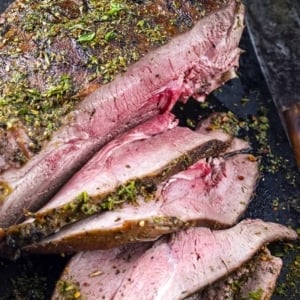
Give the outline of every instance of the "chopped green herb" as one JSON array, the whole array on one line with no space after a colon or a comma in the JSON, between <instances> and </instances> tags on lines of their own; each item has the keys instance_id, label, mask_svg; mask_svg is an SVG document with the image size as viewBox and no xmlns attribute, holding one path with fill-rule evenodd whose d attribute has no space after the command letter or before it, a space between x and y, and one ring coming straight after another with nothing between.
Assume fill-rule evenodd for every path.
<instances>
[{"instance_id":1,"label":"chopped green herb","mask_svg":"<svg viewBox=\"0 0 300 300\"><path fill-rule=\"evenodd\" d=\"M87 42L91 41L95 38L96 34L97 33L91 32L93 33L86 33L79 36L77 40L79 42Z\"/></svg>"},{"instance_id":2,"label":"chopped green herb","mask_svg":"<svg viewBox=\"0 0 300 300\"><path fill-rule=\"evenodd\" d=\"M258 289L257 291L253 291L249 292L249 300L260 300L262 299L263 291L262 289Z\"/></svg>"},{"instance_id":3,"label":"chopped green herb","mask_svg":"<svg viewBox=\"0 0 300 300\"><path fill-rule=\"evenodd\" d=\"M119 12L125 8L122 4L114 2L111 2L110 6L110 10L106 12L107 15L112 16L117 16Z\"/></svg>"},{"instance_id":4,"label":"chopped green herb","mask_svg":"<svg viewBox=\"0 0 300 300\"><path fill-rule=\"evenodd\" d=\"M247 104L250 100L249 98L245 97L243 97L240 101L243 105Z\"/></svg>"},{"instance_id":5,"label":"chopped green herb","mask_svg":"<svg viewBox=\"0 0 300 300\"><path fill-rule=\"evenodd\" d=\"M193 120L189 118L185 121L187 122L187 126L191 128L195 128L196 126L196 122Z\"/></svg>"},{"instance_id":6,"label":"chopped green herb","mask_svg":"<svg viewBox=\"0 0 300 300\"><path fill-rule=\"evenodd\" d=\"M104 38L106 42L107 41L108 42L112 40L116 37L116 35L113 31L109 31L111 32L106 33Z\"/></svg>"},{"instance_id":7,"label":"chopped green herb","mask_svg":"<svg viewBox=\"0 0 300 300\"><path fill-rule=\"evenodd\" d=\"M62 299L67 300L84 300L85 298L81 295L79 286L76 284L69 282L65 280L59 280L57 284L57 288L58 292L62 298Z\"/></svg>"}]
</instances>

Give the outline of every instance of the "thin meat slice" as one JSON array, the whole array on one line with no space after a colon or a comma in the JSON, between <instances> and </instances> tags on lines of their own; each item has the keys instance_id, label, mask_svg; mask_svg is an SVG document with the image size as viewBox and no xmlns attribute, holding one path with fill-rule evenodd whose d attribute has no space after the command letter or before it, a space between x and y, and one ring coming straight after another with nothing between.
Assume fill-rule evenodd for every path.
<instances>
[{"instance_id":1,"label":"thin meat slice","mask_svg":"<svg viewBox=\"0 0 300 300\"><path fill-rule=\"evenodd\" d=\"M0 208L0 227L6 227L21 222L24 218L24 210L36 211L46 203L73 174L85 163L105 144L119 134L141 123L162 112L170 110L179 98L185 101L191 94L200 100L233 76L241 52L238 45L243 29L244 7L240 1L230 0L227 4L204 18L200 18L201 11L193 10L199 14L183 13L181 17L185 17L194 23L193 27L186 32L173 37L164 45L145 54L136 62L125 68L126 72L120 72L111 82L104 85L88 96L62 121L63 125L60 130L52 134L51 140L44 146L39 154L30 159L24 167L18 170L9 170L0 177L0 189L6 192ZM168 5L169 1L162 1L162 6L153 6L159 13L162 8L178 9ZM117 35L112 29L104 34L108 40ZM70 27L76 30L83 30L76 27L81 25L75 24ZM161 16L160 20L173 20ZM91 38L93 33L82 35ZM111 13L116 12L113 6ZM120 43L120 49L125 49Z\"/></svg>"},{"instance_id":2,"label":"thin meat slice","mask_svg":"<svg viewBox=\"0 0 300 300\"><path fill-rule=\"evenodd\" d=\"M186 298L186 300L199 300L203 299L208 300L241 299L245 300L249 299L266 300L271 298L274 288L282 267L282 260L278 257L272 256L268 249L266 247L252 259L236 271L225 278L209 286L202 291Z\"/></svg>"},{"instance_id":3,"label":"thin meat slice","mask_svg":"<svg viewBox=\"0 0 300 300\"><path fill-rule=\"evenodd\" d=\"M222 134L217 135L224 140L218 140L213 136L200 134L187 128L179 127L169 128L168 122L161 131L153 135L147 133L152 125L157 131L157 122L163 117L158 117L141 126L132 133L128 133L118 139L114 140L100 151L80 170L72 178L51 200L47 205L35 214L33 218L21 224L10 227L7 231L9 245L15 246L30 243L58 230L64 226L102 211L109 210L116 206L125 202L134 203L139 195L143 195L149 199L153 198L158 184L172 175L187 168L201 158L210 156L224 151L231 140L230 136Z\"/></svg>"},{"instance_id":4,"label":"thin meat slice","mask_svg":"<svg viewBox=\"0 0 300 300\"><path fill-rule=\"evenodd\" d=\"M75 294L85 297L88 299L101 299L102 294L107 299L112 299L113 295L122 283L128 271L138 263L138 259L152 246L152 243L141 243L128 246L128 245L108 250L110 251L101 250L95 251L81 252L74 256L69 264L65 269L61 278L57 283L55 294L52 299L73 299ZM77 284L78 283L86 288L79 293L80 288ZM75 273L82 269L82 273ZM103 281L103 274L105 277L105 281ZM73 273L77 275L73 278Z\"/></svg>"},{"instance_id":5,"label":"thin meat slice","mask_svg":"<svg viewBox=\"0 0 300 300\"><path fill-rule=\"evenodd\" d=\"M136 297L140 299L182 299L188 295L193 293L236 269L251 258L263 244L279 239L297 239L297 233L281 225L272 223L268 223L258 220L246 220L232 228L224 231L211 231L210 229L196 228L175 234L168 243L157 244L142 256L136 268L132 268L115 294L113 299L132 299Z\"/></svg>"},{"instance_id":6,"label":"thin meat slice","mask_svg":"<svg viewBox=\"0 0 300 300\"><path fill-rule=\"evenodd\" d=\"M272 256L267 250L267 253L262 254L261 258L259 261L254 273L252 275L250 279L249 277L247 281L241 288L239 295L240 299L249 299L256 297L255 299L263 300L267 300L271 299L271 297L275 288L277 280L281 270L283 264L282 260L278 257Z\"/></svg>"},{"instance_id":7,"label":"thin meat slice","mask_svg":"<svg viewBox=\"0 0 300 300\"><path fill-rule=\"evenodd\" d=\"M97 299L139 299L143 300L174 299L183 299L233 272L246 262L250 260L264 244L283 239L292 240L297 238L296 232L282 225L264 222L260 220L245 220L230 229L217 231L206 228L193 228L173 234L170 238L162 238L142 254L135 254L135 248L128 253L129 248L125 247L126 255L121 262L119 258L123 248L106 251L102 250L82 252L72 258L57 286L53 299L66 299L66 295L76 294L88 300ZM114 271L117 284L110 278ZM94 278L91 274L97 274Z\"/></svg>"},{"instance_id":8,"label":"thin meat slice","mask_svg":"<svg viewBox=\"0 0 300 300\"><path fill-rule=\"evenodd\" d=\"M259 164L251 155L239 153L245 149L250 144L235 138L229 152L222 157L199 161L186 170L175 175L165 182L159 185L154 200L140 199L136 205L125 204L120 208L88 218L64 228L57 233L27 247L27 251L38 253L55 253L76 252L86 250L111 248L123 244L157 239L159 236L192 226L198 225L216 227L228 227L235 224L248 205L255 188L259 174L258 168Z\"/></svg>"}]
</instances>

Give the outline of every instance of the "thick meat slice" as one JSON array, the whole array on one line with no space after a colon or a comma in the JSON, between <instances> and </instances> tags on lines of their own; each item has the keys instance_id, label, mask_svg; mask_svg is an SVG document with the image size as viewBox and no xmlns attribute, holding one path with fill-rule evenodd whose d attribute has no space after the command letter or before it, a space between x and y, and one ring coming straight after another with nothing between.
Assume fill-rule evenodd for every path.
<instances>
[{"instance_id":1,"label":"thick meat slice","mask_svg":"<svg viewBox=\"0 0 300 300\"><path fill-rule=\"evenodd\" d=\"M248 299L267 300L271 298L278 277L282 267L282 261L279 257L272 256L267 248L265 248L252 259L232 274L206 288L202 291L186 298L186 300L199 300L203 299L208 300L241 299L248 300Z\"/></svg>"},{"instance_id":2,"label":"thick meat slice","mask_svg":"<svg viewBox=\"0 0 300 300\"><path fill-rule=\"evenodd\" d=\"M281 225L273 223L267 223L260 220L245 220L234 227L226 230L216 231L206 228L194 228L174 234L170 239L165 237L159 240L150 248L142 254L133 251L128 253L128 247L123 261L119 259L122 249L90 251L77 254L71 261L57 286L53 299L67 299L68 295L77 294L88 300L97 299L147 299L151 300L166 299L182 299L209 285L227 275L238 268L247 261L265 244L276 240L297 238L296 232ZM116 283L111 278L111 274L115 274Z\"/></svg>"},{"instance_id":3,"label":"thick meat slice","mask_svg":"<svg viewBox=\"0 0 300 300\"><path fill-rule=\"evenodd\" d=\"M187 128L177 127L169 129L168 121L159 133L155 131L160 127L159 121L164 116L159 116L145 124L106 145L80 170L72 178L54 197L47 205L35 214L34 218L21 224L10 227L7 232L9 243L14 246L18 239L20 243L30 242L56 231L66 225L85 218L104 210L110 210L119 204L126 202L134 203L139 195L143 195L149 199L154 198L157 184L178 172L187 168L201 158L217 154L225 150L231 140L230 136L222 134L217 135L224 140L218 140L213 136L200 134ZM152 135L147 132L151 129L157 134ZM166 118L173 124L172 115Z\"/></svg>"},{"instance_id":4,"label":"thick meat slice","mask_svg":"<svg viewBox=\"0 0 300 300\"><path fill-rule=\"evenodd\" d=\"M52 253L75 252L86 250L111 248L126 243L157 239L160 235L170 233L190 226L201 225L219 227L230 226L234 224L247 207L255 188L259 172L257 161L247 154L236 154L249 145L244 141L235 139L229 153L225 153L223 158L215 158L208 161L204 160L199 161L188 169L173 176L167 181L159 185L154 201L147 201L147 199L140 199L136 205L125 205L121 208L91 217L83 220L63 229L54 235L28 247L27 251L42 253Z\"/></svg>"},{"instance_id":5,"label":"thick meat slice","mask_svg":"<svg viewBox=\"0 0 300 300\"><path fill-rule=\"evenodd\" d=\"M167 22L168 30L162 35L168 37L166 44L151 51L152 47L145 49L138 61L122 68L125 73L120 73L119 68L114 69L115 61L113 57L95 67L100 73L107 63L118 75L111 78L111 82L102 86L83 100L72 113L65 118L63 127L51 136L51 141L43 147L41 152L18 171L10 169L0 177L1 188L8 196L1 202L0 219L0 227L6 227L22 220L24 210L35 211L54 195L63 183L106 143L118 134L153 116L170 109L178 98L185 99L192 95L200 99L231 77L238 64L240 52L238 44L243 28L243 6L240 1L230 0L221 8L203 18L200 17L207 1L179 1L174 7L173 2L156 0L154 4L150 1L142 1L142 5L151 5L155 21ZM137 20L131 10L107 0L108 1L85 1L88 12L93 13L95 3L105 3L106 7L101 11L95 10L98 14L98 20L95 24L105 23L108 27L99 32L92 24L85 25L88 16L80 23L68 22L64 16L62 35L71 28L71 39L67 44L71 47L75 42L74 52L78 41L88 47L90 41L95 39L98 33L104 35L103 45L110 44L105 54L117 52L116 59L122 66L124 57L119 52L124 49L133 54L132 49L121 43L128 40L135 45L135 39L126 37L130 33L141 30L148 32L148 38L155 41L157 32L149 29L161 28L160 24L148 24L151 20L145 11L142 19ZM70 84L66 75L54 83L54 87L42 92L42 100L36 99L36 88L26 87L32 103L38 103L46 111L51 111L48 106L44 107L43 95L60 95L62 89ZM134 28L125 30L125 38L115 44L120 30L115 30L119 13L130 19ZM43 6L49 18L54 19L50 33L56 33L56 13L52 11L52 4L48 3ZM39 52L47 68L48 61L55 57L56 51L45 51L43 47ZM187 19L189 25L185 33L179 34L172 26ZM31 20L42 20L38 25L49 24L38 14L30 15L38 5L36 1L27 16ZM42 45L47 45L48 36L38 30ZM93 61L101 58L93 54L91 46L91 52L87 51L86 58ZM10 18L16 20L22 7L17 5L17 9ZM77 73L76 60L71 62L72 75ZM30 116L40 115L35 107L29 109ZM46 117L39 122L44 122L50 128L54 126ZM123 1L124 5L130 3L136 7L140 1ZM169 10L180 14L174 18L167 15ZM85 5L80 5L80 9L74 10L79 14L85 10ZM70 52L70 47L63 45L61 51ZM58 12L68 16L64 8L58 8ZM143 40L137 39L138 47L145 44ZM56 43L63 42L63 38L59 37ZM185 6L186 12L180 9L181 5ZM75 35L81 33L74 41L73 31ZM84 77L85 72L79 76L80 81ZM13 36L13 31L9 30L9 36ZM67 3L76 1L61 1ZM25 31L25 35L28 41L28 35ZM34 42L28 46L35 46ZM137 15L140 10L136 8ZM169 39L173 34L177 35ZM60 100L54 97L56 102Z\"/></svg>"}]
</instances>

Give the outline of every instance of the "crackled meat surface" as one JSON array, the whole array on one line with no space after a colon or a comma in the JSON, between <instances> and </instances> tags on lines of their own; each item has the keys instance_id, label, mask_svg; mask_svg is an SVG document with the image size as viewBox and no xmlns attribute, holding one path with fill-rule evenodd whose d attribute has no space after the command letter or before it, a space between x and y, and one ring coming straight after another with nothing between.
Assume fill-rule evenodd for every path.
<instances>
[{"instance_id":1,"label":"crackled meat surface","mask_svg":"<svg viewBox=\"0 0 300 300\"><path fill-rule=\"evenodd\" d=\"M243 5L238 1L176 1L176 8L170 1L124 1L120 4L109 1L67 1L57 0L49 2L32 1L28 2L16 1L1 18L0 58L3 65L0 86L3 128L1 135L1 168L3 172L0 178L1 203L0 216L0 227L6 227L21 221L25 211L36 211L54 195L64 182L107 142L117 135L161 112L171 109L178 99L186 100L190 95L201 100L210 92L232 77L237 66L240 53L238 45L243 28ZM14 152L16 146L18 157L27 162L21 169L15 169L20 163L11 163L10 158L4 155L3 148L12 148L7 153ZM64 119L60 118L72 105L76 96L83 99ZM85 90L94 90L95 85L99 88L84 98ZM124 27L126 39L122 38L119 26ZM43 143L41 136L50 136L50 141ZM210 8L211 13L202 17L205 8ZM95 73L98 77L89 82L89 76ZM12 136L19 137L16 141L10 142ZM52 112L57 117L48 116L47 112ZM123 45L121 41L128 41L130 45ZM42 146L38 155L31 157ZM9 130L15 134L5 134ZM151 12L155 18L149 18ZM131 32L136 37L128 36ZM130 24L125 26L123 20Z\"/></svg>"},{"instance_id":2,"label":"crackled meat surface","mask_svg":"<svg viewBox=\"0 0 300 300\"><path fill-rule=\"evenodd\" d=\"M123 247L112 250L102 250L82 252L73 257L57 285L53 299L65 299L77 293L87 299L129 299L183 299L229 274L251 259L264 244L283 239L296 239L298 235L294 231L276 223L269 223L258 220L245 220L230 229L217 231L206 228L194 228L174 234L170 238L166 237L155 242L152 247L146 244L141 244L136 247L143 247L142 251L137 251L134 245L130 253L130 246Z\"/></svg>"},{"instance_id":3,"label":"crackled meat surface","mask_svg":"<svg viewBox=\"0 0 300 300\"><path fill-rule=\"evenodd\" d=\"M32 219L18 225L12 226L7 230L7 242L14 247L27 242L31 242L58 230L66 225L106 210L111 210L123 203L135 203L138 196L144 196L146 200L154 201L157 184L167 179L174 174L187 168L200 159L223 152L231 141L231 136L221 133L210 135L204 135L184 127L177 127L172 114L165 114L157 117L139 126L108 144L97 153L81 170L77 172L65 186L48 202L46 206L37 212Z\"/></svg>"},{"instance_id":4,"label":"crackled meat surface","mask_svg":"<svg viewBox=\"0 0 300 300\"><path fill-rule=\"evenodd\" d=\"M38 243L28 246L27 251L39 253L57 253L76 252L85 250L109 248L138 241L155 240L161 235L177 231L183 228L197 225L208 226L217 228L230 226L236 223L238 219L246 209L254 191L259 173L257 161L252 155L240 153L250 146L247 142L234 138L232 145L222 157L200 160L186 170L178 173L159 185L153 199L140 198L135 205L126 204L121 207L83 220L65 228Z\"/></svg>"}]
</instances>

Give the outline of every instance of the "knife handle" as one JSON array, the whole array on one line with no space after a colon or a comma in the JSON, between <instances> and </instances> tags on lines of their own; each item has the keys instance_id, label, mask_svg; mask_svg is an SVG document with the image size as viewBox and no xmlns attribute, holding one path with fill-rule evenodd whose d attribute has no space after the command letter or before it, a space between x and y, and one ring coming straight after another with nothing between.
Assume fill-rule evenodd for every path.
<instances>
[{"instance_id":1,"label":"knife handle","mask_svg":"<svg viewBox=\"0 0 300 300\"><path fill-rule=\"evenodd\" d=\"M300 170L300 103L296 103L288 109L283 112L283 116L285 121L286 127L286 128L290 141L292 147L294 152L297 165L299 170Z\"/></svg>"}]
</instances>

